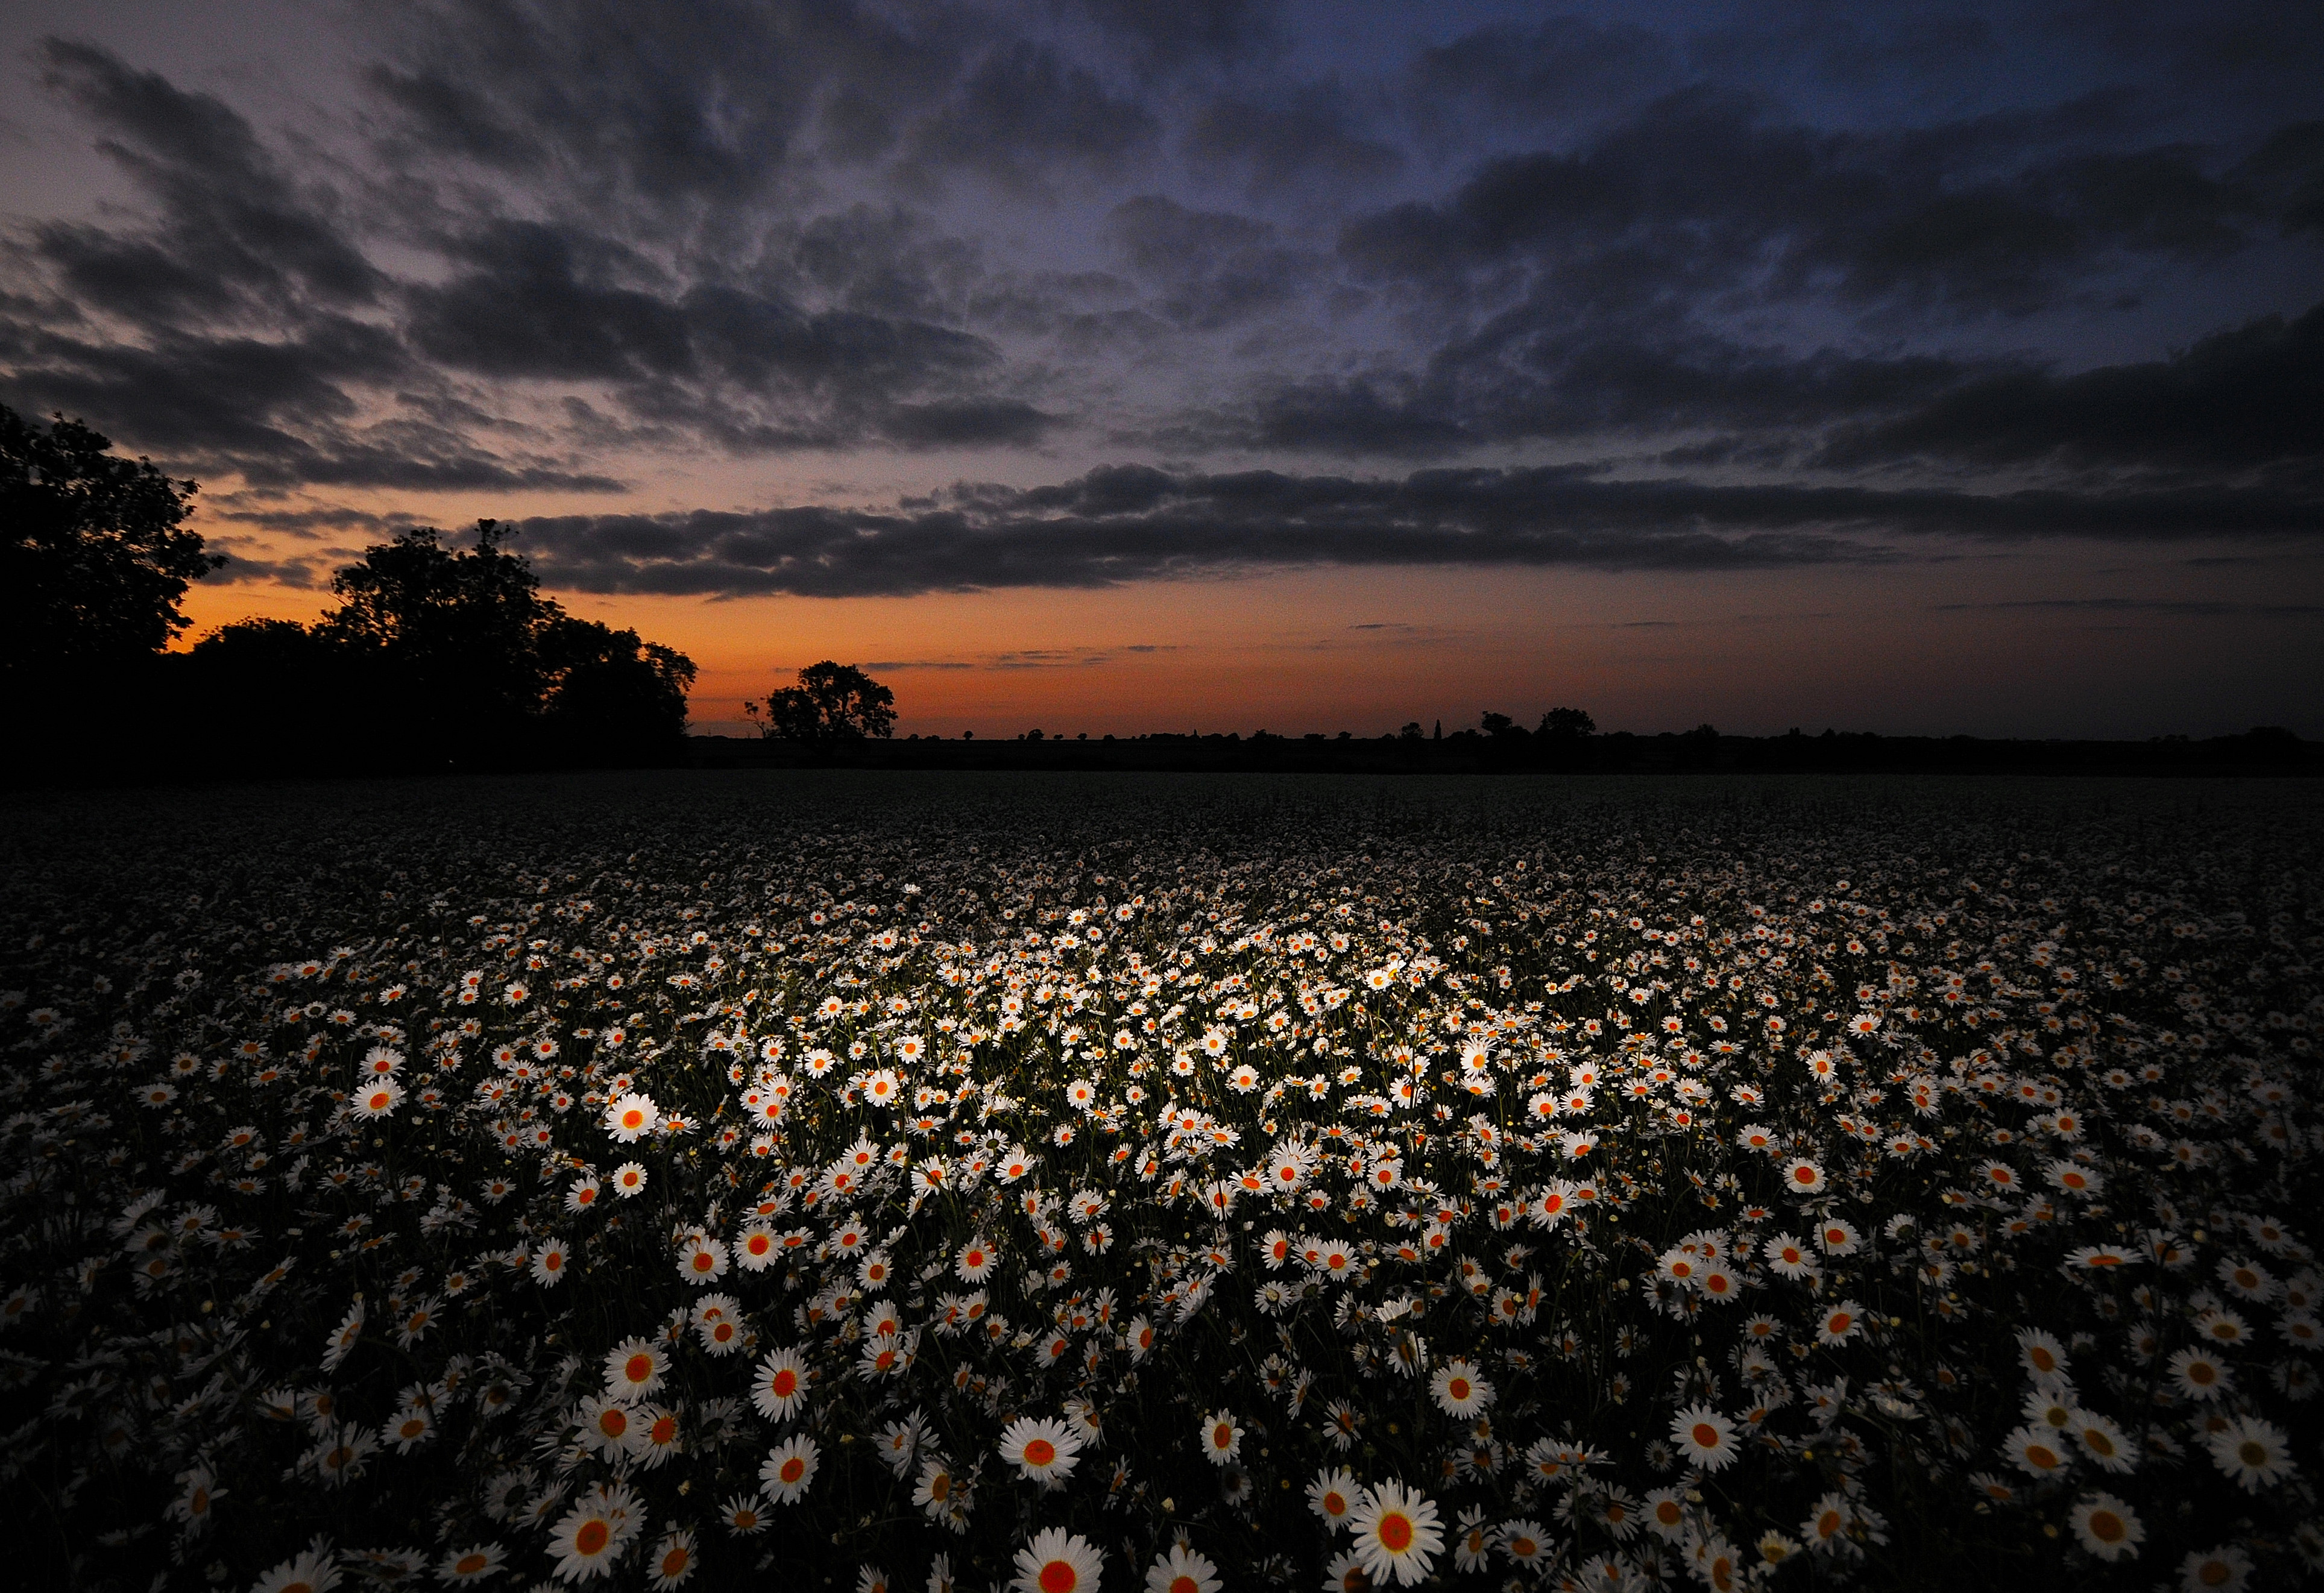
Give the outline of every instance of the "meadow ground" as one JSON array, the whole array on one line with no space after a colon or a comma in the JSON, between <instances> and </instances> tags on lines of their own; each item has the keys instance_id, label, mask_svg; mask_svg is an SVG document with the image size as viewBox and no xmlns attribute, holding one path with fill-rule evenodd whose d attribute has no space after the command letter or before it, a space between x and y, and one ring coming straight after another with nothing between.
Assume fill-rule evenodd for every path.
<instances>
[{"instance_id":1,"label":"meadow ground","mask_svg":"<svg viewBox=\"0 0 2324 1593\"><path fill-rule=\"evenodd\" d=\"M1168 1590L1283 1585L2290 1587L2319 1579L2319 1238L2323 803L2310 784L1488 779L699 772L10 798L0 860L0 1444L14 1562L73 1586L293 1589L380 1584Z\"/></svg>"}]
</instances>

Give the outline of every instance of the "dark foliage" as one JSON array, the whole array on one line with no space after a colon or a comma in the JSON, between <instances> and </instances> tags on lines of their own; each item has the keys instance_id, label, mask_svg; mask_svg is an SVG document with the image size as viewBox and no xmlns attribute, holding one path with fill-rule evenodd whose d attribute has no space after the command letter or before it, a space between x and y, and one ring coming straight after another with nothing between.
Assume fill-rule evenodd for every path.
<instances>
[{"instance_id":1,"label":"dark foliage","mask_svg":"<svg viewBox=\"0 0 2324 1593\"><path fill-rule=\"evenodd\" d=\"M372 547L332 580L338 605L312 625L256 618L224 626L182 654L161 650L189 623L179 611L189 585L223 564L184 523L195 483L173 481L148 462L115 456L106 437L61 416L45 430L0 405L0 684L14 714L16 780L379 772L684 761L687 695L696 668L681 652L570 613L542 592L528 560L506 548L511 529L481 520L473 548L451 548L429 527ZM870 707L893 718L885 692Z\"/></svg>"},{"instance_id":2,"label":"dark foliage","mask_svg":"<svg viewBox=\"0 0 2324 1593\"><path fill-rule=\"evenodd\" d=\"M46 430L0 404L0 682L13 697L78 671L116 667L161 649L188 623L178 609L189 584L224 562L204 551L202 537L182 527L196 483L171 480L149 462L115 456L108 439L79 422L59 417Z\"/></svg>"},{"instance_id":3,"label":"dark foliage","mask_svg":"<svg viewBox=\"0 0 2324 1593\"><path fill-rule=\"evenodd\" d=\"M797 686L776 688L764 704L745 703L744 714L758 724L765 739L828 744L891 737L895 716L892 692L854 667L825 660L800 669Z\"/></svg>"},{"instance_id":4,"label":"dark foliage","mask_svg":"<svg viewBox=\"0 0 2324 1593\"><path fill-rule=\"evenodd\" d=\"M667 763L683 759L687 695L696 668L681 652L571 614L541 592L526 559L505 549L506 528L482 520L474 549L447 547L436 529L421 527L369 548L331 583L342 603L311 626L258 619L220 628L178 662L180 693L209 706L209 756L252 771L294 767L305 771L356 769L465 769L550 765ZM281 738L276 725L334 725L335 735Z\"/></svg>"}]
</instances>

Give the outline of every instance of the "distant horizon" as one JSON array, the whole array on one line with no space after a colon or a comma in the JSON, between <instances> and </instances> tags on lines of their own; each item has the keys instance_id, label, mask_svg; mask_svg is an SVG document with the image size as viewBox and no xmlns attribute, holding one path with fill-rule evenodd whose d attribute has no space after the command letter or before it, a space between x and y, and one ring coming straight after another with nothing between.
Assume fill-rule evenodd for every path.
<instances>
[{"instance_id":1,"label":"distant horizon","mask_svg":"<svg viewBox=\"0 0 2324 1593\"><path fill-rule=\"evenodd\" d=\"M1788 726L1780 731L1743 730L1701 722L1692 726L1650 730L1600 725L1587 739L1594 741L1618 737L1654 740L1687 736L1709 726L1720 739L1766 740L1860 738L1953 741L2095 741L2133 744L2182 741L2194 742L2285 733L2302 742L2311 740L2283 725L2254 723L2238 730L2198 734L2165 732L2142 737L2052 736L1985 736L1968 732L1889 732L1840 726ZM1045 725L1028 725L1015 731L982 732L969 726L947 735L910 728L900 720L890 741L1022 741L1038 736L1042 741L1256 740L1390 741L1403 740L1402 727L1370 733L1353 729L1287 731L1264 725L1250 730L1200 728L1180 730L1155 727L1137 732L1055 731ZM686 733L691 739L770 740L752 722L744 720L739 728L713 728L690 720ZM1447 741L1464 734L1481 736L1480 714L1462 723L1424 722L1419 741ZM1541 731L1521 716L1511 716L1528 738L1540 738Z\"/></svg>"},{"instance_id":2,"label":"distant horizon","mask_svg":"<svg viewBox=\"0 0 2324 1593\"><path fill-rule=\"evenodd\" d=\"M1281 0L700 4L439 0L414 7L28 0L0 15L10 160L0 165L0 403L76 418L201 489L191 523L232 561L189 597L189 638L241 617L315 618L333 569L406 527L503 520L567 610L685 650L701 726L742 726L741 704L816 658L880 661L908 734L1058 724L1117 735L1220 712L1295 733L1588 702L1607 723L1860 726L1878 733L2126 739L2324 723L2324 11L2238 0L2193 9L1933 0L1894 4Z\"/></svg>"}]
</instances>

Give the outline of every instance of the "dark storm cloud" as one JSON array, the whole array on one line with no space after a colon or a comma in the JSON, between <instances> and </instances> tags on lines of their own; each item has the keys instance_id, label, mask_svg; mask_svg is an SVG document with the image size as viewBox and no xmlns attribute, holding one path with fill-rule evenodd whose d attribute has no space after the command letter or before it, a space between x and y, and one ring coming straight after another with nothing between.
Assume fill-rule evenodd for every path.
<instances>
[{"instance_id":1,"label":"dark storm cloud","mask_svg":"<svg viewBox=\"0 0 2324 1593\"><path fill-rule=\"evenodd\" d=\"M1964 378L1963 365L1931 355L1858 356L1825 350L1804 355L1741 345L1707 331L1663 324L1576 323L1562 313L1536 316L1529 306L1491 320L1478 332L1440 349L1416 377L1396 373L1315 381L1279 387L1228 424L1249 427L1268 446L1346 454L1439 455L1479 443L1692 428L1802 428L1840 416L1885 411L1941 393Z\"/></svg>"},{"instance_id":2,"label":"dark storm cloud","mask_svg":"<svg viewBox=\"0 0 2324 1593\"><path fill-rule=\"evenodd\" d=\"M1922 461L1986 467L2046 465L2078 472L2178 473L2190 479L2227 479L2254 468L2324 483L2324 304L2289 321L2273 315L2205 338L2165 360L2103 366L2063 376L2015 360L1961 361L1930 355L1868 357L1743 347L1703 333L1536 327L1513 316L1438 354L1420 376L1358 377L1280 387L1225 423L1277 446L1351 455L1436 456L1483 442L1702 428L1720 435L1661 455L1670 465L1785 465L1846 470ZM1828 428L1816 447L1796 445Z\"/></svg>"},{"instance_id":3,"label":"dark storm cloud","mask_svg":"<svg viewBox=\"0 0 2324 1593\"><path fill-rule=\"evenodd\" d=\"M199 579L208 585L272 585L301 590L315 590L327 586L329 577L318 561L300 558L270 559L226 551L226 563Z\"/></svg>"},{"instance_id":4,"label":"dark storm cloud","mask_svg":"<svg viewBox=\"0 0 2324 1593\"><path fill-rule=\"evenodd\" d=\"M2200 600L2144 599L2117 597L2047 599L1935 605L1934 612L2043 610L2145 613L2172 617L2302 617L2324 614L2324 604L2274 603Z\"/></svg>"},{"instance_id":5,"label":"dark storm cloud","mask_svg":"<svg viewBox=\"0 0 2324 1593\"><path fill-rule=\"evenodd\" d=\"M1595 120L1677 85L1683 67L1674 41L1642 27L1563 15L1526 26L1510 23L1483 27L1441 45L1420 49L1406 70L1403 88L1406 114L1432 150L1455 152L1483 124L1536 129L1543 125Z\"/></svg>"},{"instance_id":6,"label":"dark storm cloud","mask_svg":"<svg viewBox=\"0 0 2324 1593\"><path fill-rule=\"evenodd\" d=\"M355 407L341 382L383 380L401 369L402 360L386 335L365 324L332 318L311 323L297 342L155 333L145 346L35 336L20 339L0 327L0 351L13 355L0 395L23 410L84 415L171 459L174 467L201 473L233 472L253 487L281 488L306 484L408 488L421 491L620 491L625 483L602 472L577 470L550 456L519 458L490 449L451 427L401 416L361 427L350 423Z\"/></svg>"},{"instance_id":7,"label":"dark storm cloud","mask_svg":"<svg viewBox=\"0 0 2324 1593\"><path fill-rule=\"evenodd\" d=\"M2190 535L2206 486L2220 528L2282 531L2319 492L2319 311L2281 302L2324 244L2324 134L2303 64L2324 60L2317 20L2265 4L1858 7L1816 0L1682 17L1550 15L1512 5L1457 36L1429 16L1394 36L1246 0L994 0L917 8L857 0L709 0L673 10L619 0L431 0L360 12L355 92L227 104L83 43L47 43L31 69L129 180L132 204L15 226L0 311L0 397L71 410L197 474L230 473L290 506L296 488L609 493L701 453L1149 447L1189 462L1150 505L1102 508L1130 478L1093 472L1073 505L964 495L881 516L794 509L699 523L723 551L619 552L675 521L578 517L576 571L691 590L922 590L986 581L1088 583L1279 560L1572 562L1660 566L1870 556L1864 534L2037 535L2036 509L2079 535ZM1305 456L1370 462L1591 460L1422 512L1424 474L1308 494L1271 520L1216 462ZM1524 502L1524 525L1487 524L1486 501ZM1645 460L1670 481L1619 482Z\"/></svg>"},{"instance_id":8,"label":"dark storm cloud","mask_svg":"<svg viewBox=\"0 0 2324 1593\"><path fill-rule=\"evenodd\" d=\"M2282 128L2237 169L2236 175L2264 195L2280 215L2287 233L2324 229L2324 121L2307 121Z\"/></svg>"},{"instance_id":9,"label":"dark storm cloud","mask_svg":"<svg viewBox=\"0 0 2324 1593\"><path fill-rule=\"evenodd\" d=\"M391 287L345 231L339 198L327 187L286 177L243 117L209 96L188 93L88 45L51 41L42 51L47 83L103 131L99 145L153 201L150 218L112 231L92 225L37 226L21 247L77 313L60 318L34 306L0 317L8 397L28 408L83 414L192 470L235 472L251 486L393 486L431 491L619 491L614 476L484 447L467 433L475 410L450 425L407 413L364 425L355 392L420 375L397 332L359 314L380 304ZM106 336L103 321L128 334Z\"/></svg>"},{"instance_id":10,"label":"dark storm cloud","mask_svg":"<svg viewBox=\"0 0 2324 1593\"><path fill-rule=\"evenodd\" d=\"M1269 53L1279 44L1277 0L1175 0L1174 4L1157 5L1149 0L1087 0L1084 10L1121 45L1127 45L1147 69L1207 62L1232 61Z\"/></svg>"},{"instance_id":11,"label":"dark storm cloud","mask_svg":"<svg viewBox=\"0 0 2324 1593\"><path fill-rule=\"evenodd\" d=\"M81 303L136 320L173 308L207 314L263 314L288 298L344 306L373 299L384 280L340 229L337 195L316 183L295 184L264 150L245 119L211 96L181 92L157 73L134 71L110 54L86 44L51 39L39 49L43 83L104 131L98 146L153 202L157 214L152 228L127 235L88 226L53 225L35 229L35 238Z\"/></svg>"},{"instance_id":12,"label":"dark storm cloud","mask_svg":"<svg viewBox=\"0 0 2324 1593\"><path fill-rule=\"evenodd\" d=\"M2182 469L2209 474L2255 467L2290 469L2324 486L2324 303L2289 322L2275 315L2205 339L2164 361L2106 367L2062 377L2027 370L1992 375L1964 383L1927 405L1883 423L1843 430L1826 449L1825 462L1844 465L1920 456L1997 465L2055 459L2080 468Z\"/></svg>"},{"instance_id":13,"label":"dark storm cloud","mask_svg":"<svg viewBox=\"0 0 2324 1593\"><path fill-rule=\"evenodd\" d=\"M39 409L84 411L154 447L178 454L259 456L294 446L287 424L295 417L333 425L353 410L341 382L387 377L401 368L393 339L364 323L333 318L311 324L298 342L238 336L205 336L154 327L142 345L49 333L20 323L1 328L15 394Z\"/></svg>"},{"instance_id":14,"label":"dark storm cloud","mask_svg":"<svg viewBox=\"0 0 2324 1593\"><path fill-rule=\"evenodd\" d=\"M1405 163L1402 151L1366 132L1361 116L1339 84L1328 81L1300 86L1258 100L1222 96L1193 113L1180 143L1195 170L1210 181L1238 180L1251 194L1262 196L1314 182L1353 188L1394 177Z\"/></svg>"},{"instance_id":15,"label":"dark storm cloud","mask_svg":"<svg viewBox=\"0 0 2324 1593\"><path fill-rule=\"evenodd\" d=\"M959 86L953 97L919 124L908 164L918 171L972 171L1009 189L1033 195L1050 195L1057 177L1072 171L1102 178L1120 176L1158 141L1162 124L1144 105L1112 94L1097 76L1050 50L1022 41L992 51Z\"/></svg>"},{"instance_id":16,"label":"dark storm cloud","mask_svg":"<svg viewBox=\"0 0 2324 1593\"><path fill-rule=\"evenodd\" d=\"M529 549L551 585L586 591L711 594L893 595L1001 587L1079 587L1284 566L1514 566L1708 570L1870 560L1895 557L1898 543L1939 537L2010 540L2065 537L2155 542L2215 535L2312 536L2321 528L2313 502L2256 491L2096 495L2031 491L2005 494L1609 480L1577 468L1424 471L1398 480L1288 475L1268 471L1203 475L1119 465L1044 488L964 485L892 511L811 506L736 512L546 517L525 521Z\"/></svg>"},{"instance_id":17,"label":"dark storm cloud","mask_svg":"<svg viewBox=\"0 0 2324 1593\"><path fill-rule=\"evenodd\" d=\"M1855 302L1895 298L1963 313L2034 311L2074 289L2076 272L2118 250L2208 259L2242 245L2255 207L2250 194L2206 170L2201 151L2172 144L2109 152L2059 148L2079 131L2076 106L2042 116L2015 113L1891 133L1826 132L1785 119L1750 96L1695 87L1666 97L1572 152L1546 151L1491 160L1443 203L1408 202L1348 224L1340 246L1353 267L1378 277L1445 283L1465 273L1517 268L1555 277L1563 300L1620 312L1678 292L1746 291L1775 300L1827 292Z\"/></svg>"},{"instance_id":18,"label":"dark storm cloud","mask_svg":"<svg viewBox=\"0 0 2324 1593\"><path fill-rule=\"evenodd\" d=\"M622 391L632 420L747 451L889 441L906 447L1028 445L1056 425L1050 413L982 383L1001 356L985 338L933 320L842 306L811 308L748 275L677 276L624 236L580 223L488 216L462 227L431 216L449 270L434 280L400 284L373 266L343 226L343 205L327 187L287 179L244 119L213 97L184 92L88 46L52 41L44 51L47 82L102 131L100 146L153 201L143 220L34 226L16 247L51 294L0 307L5 396L29 407L69 409L203 474L235 471L254 485L391 486L429 491L619 491L616 474L561 461L545 437L523 457L475 438L494 418L471 405L466 422L429 427L375 417L387 390L440 387L446 373L496 382L583 382ZM801 228L776 272L842 298L940 311L937 279L962 261L894 216L867 221L862 208ZM633 146L630 161L641 179L718 185L715 160L683 156L684 129L664 128L667 147ZM455 99L440 81L432 98L436 128ZM406 108L420 88L409 74L390 87ZM467 18L488 30L512 22L503 7Z\"/></svg>"},{"instance_id":19,"label":"dark storm cloud","mask_svg":"<svg viewBox=\"0 0 2324 1593\"><path fill-rule=\"evenodd\" d=\"M1720 435L1692 461L1869 463L1907 456L1948 417L2000 411L2005 392L2033 405L2049 379L2029 360L1950 355L1935 347L1875 352L1741 337L1732 329L1743 313L1825 307L1942 326L1974 316L2024 316L2089 299L2093 282L2128 261L2217 262L2295 227L2324 182L2324 136L2286 128L2238 165L2191 145L2094 148L2125 125L2120 97L2099 94L2043 112L1990 115L1888 133L1830 133L1784 119L1758 100L1700 86L1663 97L1573 147L1489 160L1441 202L1408 202L1351 220L1339 235L1341 261L1444 330L1417 359L1358 374L1290 374L1250 400L1186 421L1184 434L1207 442L1364 456L1442 456L1482 444L1704 430ZM1524 41L1511 34L1499 55L1452 48L1426 58L1429 70L1481 75L1527 69ZM2053 402L2050 434L2033 433L2016 459L2064 452L2093 417ZM2278 447L2296 411L2279 411L2240 446L2246 457ZM1827 427L1846 433L1846 447L1804 447ZM1554 60L1568 29L1534 51Z\"/></svg>"},{"instance_id":20,"label":"dark storm cloud","mask_svg":"<svg viewBox=\"0 0 2324 1593\"><path fill-rule=\"evenodd\" d=\"M357 531L390 534L419 522L417 517L405 513L381 514L337 505L324 505L297 509L257 509L247 506L252 500L243 494L232 494L222 502L212 502L207 506L216 518L305 540L318 539L326 530Z\"/></svg>"},{"instance_id":21,"label":"dark storm cloud","mask_svg":"<svg viewBox=\"0 0 2324 1593\"><path fill-rule=\"evenodd\" d=\"M1322 262L1315 255L1282 246L1272 223L1231 213L1192 210L1163 196L1147 195L1123 202L1109 216L1104 232L1133 272L1157 288L1156 312L1175 324L1198 330L1217 330L1294 304L1317 275Z\"/></svg>"},{"instance_id":22,"label":"dark storm cloud","mask_svg":"<svg viewBox=\"0 0 2324 1593\"><path fill-rule=\"evenodd\" d=\"M663 9L599 0L546 5L518 0L463 0L400 9L371 19L392 34L392 59L369 68L369 82L402 113L394 143L406 152L486 164L564 202L603 212L635 209L662 214L707 202L740 205L786 183L803 146L835 141L849 158L874 158L893 143L899 112L939 99L958 76L963 13L931 13L936 25L920 34L890 22L885 11L830 0L762 5L717 0Z\"/></svg>"},{"instance_id":23,"label":"dark storm cloud","mask_svg":"<svg viewBox=\"0 0 2324 1593\"><path fill-rule=\"evenodd\" d=\"M803 434L838 443L888 430L870 418L883 410L901 418L896 435L916 435L941 423L926 415L1013 415L1007 425L955 423L955 430L988 440L1038 429L1029 407L991 404L895 406L895 400L998 364L998 352L981 337L936 325L841 310L807 311L780 295L716 283L632 285L650 271L616 242L531 223L508 222L462 244L466 270L441 283L408 290L411 343L442 365L499 379L601 382L647 389L640 406L665 415L736 405L741 411L731 424L774 423L764 404L788 397L807 403L810 414L788 417Z\"/></svg>"}]
</instances>

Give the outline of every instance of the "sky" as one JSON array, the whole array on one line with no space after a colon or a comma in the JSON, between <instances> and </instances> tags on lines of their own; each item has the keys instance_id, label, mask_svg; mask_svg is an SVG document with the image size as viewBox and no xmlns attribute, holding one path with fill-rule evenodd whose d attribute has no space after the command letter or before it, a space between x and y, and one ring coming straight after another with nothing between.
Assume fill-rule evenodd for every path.
<instances>
[{"instance_id":1,"label":"sky","mask_svg":"<svg viewBox=\"0 0 2324 1593\"><path fill-rule=\"evenodd\" d=\"M323 612L332 570L407 527L502 519L560 602L692 656L697 731L742 732L740 704L823 658L862 665L896 692L899 734L1383 732L1580 705L1605 729L2133 737L2324 723L2324 9L2285 0L1536 5L1096 0L976 4L273 4L17 0L0 13L0 402L75 417L200 486L195 524L231 561L187 601L196 626Z\"/></svg>"}]
</instances>

